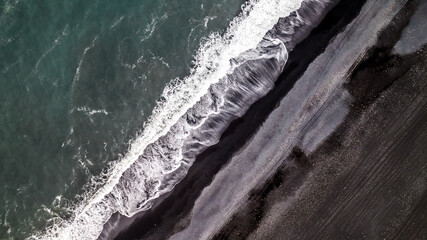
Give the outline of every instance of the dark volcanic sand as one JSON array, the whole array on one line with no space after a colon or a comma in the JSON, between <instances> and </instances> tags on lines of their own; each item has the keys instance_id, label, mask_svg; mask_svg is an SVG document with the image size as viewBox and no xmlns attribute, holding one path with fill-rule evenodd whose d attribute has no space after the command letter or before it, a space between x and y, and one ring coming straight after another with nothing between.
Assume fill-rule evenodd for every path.
<instances>
[{"instance_id":1,"label":"dark volcanic sand","mask_svg":"<svg viewBox=\"0 0 427 240\"><path fill-rule=\"evenodd\" d=\"M425 149L427 128L427 99L426 80L427 52L426 47L413 54L402 56L394 55L390 52L417 5L414 0L403 9L388 28L382 31L377 45L370 50L362 62L355 67L346 86L354 101L344 122L315 152L307 156L297 146L290 156L284 156L284 163L274 176L261 188L253 191L248 201L222 230L216 235L215 239L388 239L396 237L400 239L427 239L427 175L427 153ZM232 154L243 146L273 110L311 63L326 47L331 39L356 16L365 1L343 0L329 13L318 27L290 53L289 61L275 88L265 97L253 105L244 117L233 122L217 144L206 151L198 158L183 181L154 208L141 214L127 231L122 232L116 239L164 239L186 227L189 222L188 218L195 201L205 187L209 185L215 175L229 160Z\"/></svg>"},{"instance_id":2,"label":"dark volcanic sand","mask_svg":"<svg viewBox=\"0 0 427 240\"><path fill-rule=\"evenodd\" d=\"M354 100L346 120L313 154L306 156L297 148L270 181L261 189L254 193L247 206L240 211L214 239L258 239L427 239L427 70L427 45L415 53L403 56L393 55L391 50L400 37L401 31L407 24L416 6L416 2L410 2L395 18L388 28L381 32L377 45L369 51L365 58L354 70L347 87Z\"/></svg>"}]
</instances>

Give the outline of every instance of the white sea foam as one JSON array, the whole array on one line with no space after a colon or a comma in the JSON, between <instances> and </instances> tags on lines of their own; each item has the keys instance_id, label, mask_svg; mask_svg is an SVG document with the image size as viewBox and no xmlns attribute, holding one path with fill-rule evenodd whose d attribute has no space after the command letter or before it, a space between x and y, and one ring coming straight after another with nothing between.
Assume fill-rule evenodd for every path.
<instances>
[{"instance_id":1,"label":"white sea foam","mask_svg":"<svg viewBox=\"0 0 427 240\"><path fill-rule=\"evenodd\" d=\"M90 116L96 114L101 114L108 115L109 113L104 109L93 109L86 107L79 107L75 109L78 111L83 112Z\"/></svg>"},{"instance_id":2,"label":"white sea foam","mask_svg":"<svg viewBox=\"0 0 427 240\"><path fill-rule=\"evenodd\" d=\"M75 75L73 79L72 86L72 90L74 90L76 82L79 81L81 72L80 71L81 68L85 57L87 53L90 49L94 47L98 39L98 34L91 42L89 46L84 49L82 56L79 61L78 67L77 67Z\"/></svg>"},{"instance_id":3,"label":"white sea foam","mask_svg":"<svg viewBox=\"0 0 427 240\"><path fill-rule=\"evenodd\" d=\"M200 152L217 142L221 134L232 120L242 115L252 103L267 93L273 86L287 59L287 50L283 42L266 33L278 22L279 18L288 16L291 12L297 10L302 1L290 0L252 0L243 5L241 15L235 18L224 35L214 34L204 41L195 58L195 66L184 80L174 79L165 88L161 98L148 121L144 125L144 130L134 141L126 155L115 164L107 174L108 180L96 191L88 191L79 205L73 207L73 216L66 220L55 220L55 224L44 233L33 237L39 239L97 239L104 225L116 211L123 215L131 216L138 212L149 209L152 205L152 200L169 191L184 177L195 158ZM75 81L80 76L77 69ZM92 182L100 182L98 178ZM96 186L88 189L98 189Z\"/></svg>"},{"instance_id":4,"label":"white sea foam","mask_svg":"<svg viewBox=\"0 0 427 240\"><path fill-rule=\"evenodd\" d=\"M110 29L112 29L118 25L119 23L120 25L120 23L124 18L124 16L122 16L114 22L110 27Z\"/></svg>"}]
</instances>

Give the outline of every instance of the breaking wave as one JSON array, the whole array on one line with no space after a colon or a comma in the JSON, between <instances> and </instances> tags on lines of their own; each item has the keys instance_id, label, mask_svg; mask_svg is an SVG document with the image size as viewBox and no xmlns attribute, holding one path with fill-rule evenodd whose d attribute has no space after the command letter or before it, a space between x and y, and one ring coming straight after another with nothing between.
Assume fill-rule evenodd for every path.
<instances>
[{"instance_id":1,"label":"breaking wave","mask_svg":"<svg viewBox=\"0 0 427 240\"><path fill-rule=\"evenodd\" d=\"M97 191L87 192L84 200L73 208L73 215L70 219L58 221L44 233L33 237L39 239L95 239L99 237L104 225L116 211L129 217L139 212L151 208L154 199L172 190L177 183L183 179L198 154L218 142L221 135L231 121L243 115L251 105L273 88L274 83L281 73L288 58L288 51L310 31L316 22L330 5L330 1L268 0L249 0L242 7L242 13L231 22L225 34L221 35L214 33L202 43L194 62L195 66L188 77L184 79L174 79L166 87L157 105L148 121L144 125L143 132L135 139L126 155L115 164L107 173L108 179Z\"/></svg>"}]
</instances>

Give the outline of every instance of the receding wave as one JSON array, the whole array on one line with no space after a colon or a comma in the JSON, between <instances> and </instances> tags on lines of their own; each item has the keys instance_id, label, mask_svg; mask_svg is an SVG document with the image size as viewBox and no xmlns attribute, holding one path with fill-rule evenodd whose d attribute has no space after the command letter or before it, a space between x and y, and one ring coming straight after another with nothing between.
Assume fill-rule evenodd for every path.
<instances>
[{"instance_id":1,"label":"receding wave","mask_svg":"<svg viewBox=\"0 0 427 240\"><path fill-rule=\"evenodd\" d=\"M288 58L288 51L310 30L317 17L321 15L328 6L329 1L306 1L286 0L251 0L242 6L242 13L232 21L225 34L212 34L201 46L195 58L195 66L188 77L184 79L174 79L165 89L161 98L148 121L144 125L144 130L133 142L127 154L110 169L106 182L95 192L87 192L86 197L79 205L73 207L73 216L69 219L56 221L46 232L33 237L39 239L96 239L102 231L104 225L114 213L118 212L123 215L130 216L150 208L154 199L172 190L177 183L183 179L196 157L208 147L217 143L222 133L232 120L242 116L253 103L272 89Z\"/></svg>"}]
</instances>

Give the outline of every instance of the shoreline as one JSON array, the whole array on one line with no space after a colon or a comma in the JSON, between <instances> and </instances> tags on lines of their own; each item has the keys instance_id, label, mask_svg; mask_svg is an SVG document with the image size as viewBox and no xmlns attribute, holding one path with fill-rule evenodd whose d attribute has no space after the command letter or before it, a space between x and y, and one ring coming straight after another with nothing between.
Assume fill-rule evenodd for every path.
<instances>
[{"instance_id":1,"label":"shoreline","mask_svg":"<svg viewBox=\"0 0 427 240\"><path fill-rule=\"evenodd\" d=\"M158 206L134 216L130 228L118 235L115 239L130 239L143 237L149 239L163 239L185 227L186 221L175 222L176 217L188 215L195 201L202 191L211 181L219 170L227 163L229 158L247 142L280 101L293 86L293 85L304 72L313 59L326 48L328 42L359 13L353 9L360 9L364 3L344 0L339 3L329 12L318 26L314 28L308 37L296 46L290 55L284 70L273 89L264 97L252 105L243 117L233 121L221 137L220 142L204 151L197 159L185 178L178 184L172 192L157 201Z\"/></svg>"}]
</instances>

